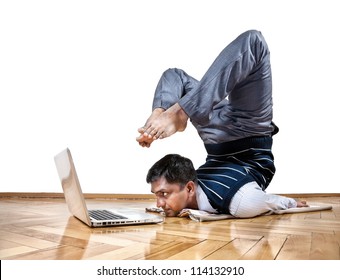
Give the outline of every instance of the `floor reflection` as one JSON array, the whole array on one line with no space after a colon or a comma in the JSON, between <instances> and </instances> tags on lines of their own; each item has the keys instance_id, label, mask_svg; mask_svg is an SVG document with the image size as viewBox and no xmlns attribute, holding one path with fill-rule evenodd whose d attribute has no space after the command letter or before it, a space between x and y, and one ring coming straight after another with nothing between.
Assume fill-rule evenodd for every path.
<instances>
[{"instance_id":1,"label":"floor reflection","mask_svg":"<svg viewBox=\"0 0 340 280\"><path fill-rule=\"evenodd\" d=\"M278 251L276 247L282 246L282 240L276 236L250 236L249 233L243 230L243 221L239 220L229 220L209 222L196 222L186 218L166 218L165 222L161 224L149 225L140 225L94 228L89 227L73 217L69 217L63 233L57 253L56 259L152 259L156 260L169 259L227 259L231 260L242 259L271 259L275 258L274 253Z\"/></svg>"}]
</instances>

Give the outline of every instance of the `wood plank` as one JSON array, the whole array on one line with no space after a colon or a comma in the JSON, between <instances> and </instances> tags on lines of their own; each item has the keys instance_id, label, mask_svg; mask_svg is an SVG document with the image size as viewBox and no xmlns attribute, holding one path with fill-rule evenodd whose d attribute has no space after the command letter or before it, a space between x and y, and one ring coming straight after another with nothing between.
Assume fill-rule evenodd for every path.
<instances>
[{"instance_id":1,"label":"wood plank","mask_svg":"<svg viewBox=\"0 0 340 280\"><path fill-rule=\"evenodd\" d=\"M226 242L213 240L205 240L193 246L167 258L169 260L189 260L196 259L200 260L203 259L217 250L226 245Z\"/></svg>"},{"instance_id":2,"label":"wood plank","mask_svg":"<svg viewBox=\"0 0 340 280\"><path fill-rule=\"evenodd\" d=\"M150 245L143 243L135 243L128 246L100 254L87 258L89 260L121 260L130 259L135 256L140 254L141 252L145 252L148 248Z\"/></svg>"},{"instance_id":3,"label":"wood plank","mask_svg":"<svg viewBox=\"0 0 340 280\"><path fill-rule=\"evenodd\" d=\"M0 250L0 259L4 260L7 259L15 259L15 256L28 252L36 251L36 249L31 247L26 246L22 246L18 245L18 246L10 248L8 248Z\"/></svg>"},{"instance_id":4,"label":"wood plank","mask_svg":"<svg viewBox=\"0 0 340 280\"><path fill-rule=\"evenodd\" d=\"M52 248L41 250L34 251L24 254L19 255L13 259L18 260L75 260L88 259L107 252L111 252L117 249L118 247L107 244L95 244L94 246L82 248L83 247L67 246L61 246L57 248Z\"/></svg>"},{"instance_id":5,"label":"wood plank","mask_svg":"<svg viewBox=\"0 0 340 280\"><path fill-rule=\"evenodd\" d=\"M334 231L334 238L337 242L339 247L340 247L340 231Z\"/></svg>"},{"instance_id":6,"label":"wood plank","mask_svg":"<svg viewBox=\"0 0 340 280\"><path fill-rule=\"evenodd\" d=\"M79 231L81 230L65 229L66 230L42 226L33 226L35 227L30 227L28 228L33 229L41 231L48 233L52 233L57 234L63 236L67 236L75 238L84 240L87 242L91 240L92 241L114 245L123 247L128 246L129 246L136 243L132 241L127 239L117 238L110 235L92 235L91 232Z\"/></svg>"},{"instance_id":7,"label":"wood plank","mask_svg":"<svg viewBox=\"0 0 340 280\"><path fill-rule=\"evenodd\" d=\"M141 259L150 260L161 260L169 258L174 255L178 253L188 249L194 246L196 244L192 242L187 243L185 242L180 242L174 241L172 242L162 246L151 248L150 248L145 255L144 253L144 257L139 258Z\"/></svg>"},{"instance_id":8,"label":"wood plank","mask_svg":"<svg viewBox=\"0 0 340 280\"><path fill-rule=\"evenodd\" d=\"M47 248L51 247L56 246L59 244L55 242L52 242L33 237L27 236L23 234L10 233L3 231L0 230L0 240L3 240L16 242L23 246L27 246L39 249Z\"/></svg>"},{"instance_id":9,"label":"wood plank","mask_svg":"<svg viewBox=\"0 0 340 280\"><path fill-rule=\"evenodd\" d=\"M12 242L7 240L1 239L0 240L0 250L6 249L10 249L11 248L20 246L20 244L16 242Z\"/></svg>"},{"instance_id":10,"label":"wood plank","mask_svg":"<svg viewBox=\"0 0 340 280\"><path fill-rule=\"evenodd\" d=\"M310 255L309 259L314 260L325 260L340 259L340 250L339 243L338 243L334 234L328 234L312 233L312 241Z\"/></svg>"},{"instance_id":11,"label":"wood plank","mask_svg":"<svg viewBox=\"0 0 340 280\"><path fill-rule=\"evenodd\" d=\"M286 238L287 237L274 235L275 236L271 236L265 237L260 240L247 252L239 259L246 260L272 260L276 259L282 247L286 240Z\"/></svg>"},{"instance_id":12,"label":"wood plank","mask_svg":"<svg viewBox=\"0 0 340 280\"><path fill-rule=\"evenodd\" d=\"M241 258L247 252L258 242L258 240L252 239L246 239L236 238L224 246L204 258L206 260L237 260Z\"/></svg>"},{"instance_id":13,"label":"wood plank","mask_svg":"<svg viewBox=\"0 0 340 280\"><path fill-rule=\"evenodd\" d=\"M311 247L311 234L309 235L292 235L288 236L288 237L276 259L277 260L308 260L309 258L310 251Z\"/></svg>"},{"instance_id":14,"label":"wood plank","mask_svg":"<svg viewBox=\"0 0 340 280\"><path fill-rule=\"evenodd\" d=\"M227 242L232 240L233 239L227 236L222 236L218 235L201 233L189 232L184 232L179 229L178 231L170 230L163 230L163 233L166 234L170 235L179 236L191 237L199 239L207 239L221 241L225 241Z\"/></svg>"}]
</instances>

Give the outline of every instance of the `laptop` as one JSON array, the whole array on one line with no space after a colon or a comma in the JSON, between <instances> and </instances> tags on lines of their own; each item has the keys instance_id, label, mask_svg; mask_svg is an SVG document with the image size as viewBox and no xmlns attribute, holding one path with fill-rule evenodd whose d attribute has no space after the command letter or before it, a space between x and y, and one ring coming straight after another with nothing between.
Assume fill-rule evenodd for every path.
<instances>
[{"instance_id":1,"label":"laptop","mask_svg":"<svg viewBox=\"0 0 340 280\"><path fill-rule=\"evenodd\" d=\"M132 209L98 209L88 210L76 171L70 150L67 148L54 157L55 162L68 208L72 215L73 215L81 221L91 227L120 226L125 225L148 224L159 223L164 221L164 217L158 215L150 214Z\"/></svg>"}]
</instances>

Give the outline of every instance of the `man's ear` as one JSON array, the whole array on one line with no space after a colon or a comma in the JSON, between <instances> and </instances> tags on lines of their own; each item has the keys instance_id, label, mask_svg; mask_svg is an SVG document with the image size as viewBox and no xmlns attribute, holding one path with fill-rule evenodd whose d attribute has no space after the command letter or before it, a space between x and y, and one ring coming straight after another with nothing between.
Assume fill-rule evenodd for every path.
<instances>
[{"instance_id":1,"label":"man's ear","mask_svg":"<svg viewBox=\"0 0 340 280\"><path fill-rule=\"evenodd\" d=\"M188 191L190 195L194 195L196 191L195 183L193 181L189 181L186 185L185 187L187 191Z\"/></svg>"}]
</instances>

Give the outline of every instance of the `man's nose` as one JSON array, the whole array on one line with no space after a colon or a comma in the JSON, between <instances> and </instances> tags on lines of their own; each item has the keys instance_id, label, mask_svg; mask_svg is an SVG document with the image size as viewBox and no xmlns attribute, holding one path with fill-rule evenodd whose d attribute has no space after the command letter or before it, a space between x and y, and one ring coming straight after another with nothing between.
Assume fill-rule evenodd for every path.
<instances>
[{"instance_id":1,"label":"man's nose","mask_svg":"<svg viewBox=\"0 0 340 280\"><path fill-rule=\"evenodd\" d=\"M157 197L157 207L164 207L165 205L164 199L159 197Z\"/></svg>"}]
</instances>

